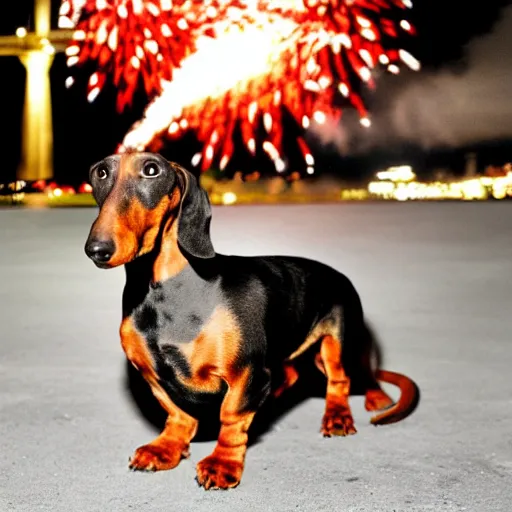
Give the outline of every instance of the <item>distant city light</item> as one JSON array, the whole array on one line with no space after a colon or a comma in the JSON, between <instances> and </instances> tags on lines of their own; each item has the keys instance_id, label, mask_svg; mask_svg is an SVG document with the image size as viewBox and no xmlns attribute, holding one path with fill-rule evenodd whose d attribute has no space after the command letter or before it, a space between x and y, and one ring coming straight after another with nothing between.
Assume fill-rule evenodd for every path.
<instances>
[{"instance_id":1,"label":"distant city light","mask_svg":"<svg viewBox=\"0 0 512 512\"><path fill-rule=\"evenodd\" d=\"M398 166L391 167L387 170L378 172L376 175L379 180L389 180L394 182L401 181L408 181L415 180L416 176L412 169L412 167L408 165L404 165Z\"/></svg>"},{"instance_id":2,"label":"distant city light","mask_svg":"<svg viewBox=\"0 0 512 512\"><path fill-rule=\"evenodd\" d=\"M223 204L228 205L234 204L237 200L237 196L235 193L231 192L225 192L222 196L222 200Z\"/></svg>"},{"instance_id":3,"label":"distant city light","mask_svg":"<svg viewBox=\"0 0 512 512\"><path fill-rule=\"evenodd\" d=\"M368 184L368 193L373 197L382 199L403 201L412 200L446 199L469 200L485 200L491 197L495 199L504 199L512 196L512 171L505 165L504 170L507 174L496 176L483 176L449 182L418 182L411 166L398 166L376 173L377 181L373 181Z\"/></svg>"}]
</instances>

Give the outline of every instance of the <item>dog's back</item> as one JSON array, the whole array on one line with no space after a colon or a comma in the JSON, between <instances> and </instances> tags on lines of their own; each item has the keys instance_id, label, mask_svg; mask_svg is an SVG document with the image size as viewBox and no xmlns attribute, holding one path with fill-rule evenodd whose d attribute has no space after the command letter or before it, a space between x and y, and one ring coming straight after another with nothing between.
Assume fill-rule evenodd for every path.
<instances>
[{"instance_id":1,"label":"dog's back","mask_svg":"<svg viewBox=\"0 0 512 512\"><path fill-rule=\"evenodd\" d=\"M252 329L257 316L262 317L267 345L267 364L271 369L293 354L303 344L318 322L332 314L334 308L338 308L340 315L340 334L344 341L343 357L347 372L357 373L363 352L369 350L360 298L352 282L342 273L325 264L307 258L287 256L263 256L247 257L218 255L222 286L233 299L231 305L241 317L246 317Z\"/></svg>"}]
</instances>

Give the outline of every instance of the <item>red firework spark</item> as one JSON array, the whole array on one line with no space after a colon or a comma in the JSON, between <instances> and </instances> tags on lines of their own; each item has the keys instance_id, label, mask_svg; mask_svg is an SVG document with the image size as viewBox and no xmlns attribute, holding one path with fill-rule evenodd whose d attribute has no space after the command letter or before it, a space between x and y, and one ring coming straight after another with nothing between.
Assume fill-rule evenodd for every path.
<instances>
[{"instance_id":1,"label":"red firework spark","mask_svg":"<svg viewBox=\"0 0 512 512\"><path fill-rule=\"evenodd\" d=\"M172 3L168 0L74 0L85 4L76 27L75 40L67 50L69 66L94 60L98 69L89 79L89 100L94 99L110 75L118 90L117 108L121 111L132 99L140 79L151 102L142 120L127 134L121 148L156 149L163 137L177 138L191 128L204 143L202 154L194 156L193 163L206 170L217 157L223 169L233 154L233 130L239 123L245 145L254 154L258 142L274 162L278 171L285 170L282 158L282 114L286 109L305 130L312 119L320 124L328 117L338 119L342 111L335 101L338 94L358 110L364 127L370 124L364 103L357 91L361 82L374 86L372 71L379 63L387 66L390 72L398 72L397 62L403 61L415 69L419 64L410 54L393 46L392 41L399 40L400 30L413 35L414 28L399 16L410 0L251 0L181 1ZM270 66L260 69L239 71L246 63L239 60L244 38L255 38L247 59L258 60L259 43L262 52L269 51ZM313 158L303 138L299 136L298 143L308 166L313 166ZM271 51L265 46L264 34L279 35ZM229 42L222 46L222 40L233 41L233 28L237 25L240 46ZM189 93L198 81L211 82L211 90L198 84L195 96ZM257 141L256 133L261 122L267 134L262 141ZM209 54L204 43L209 38L219 51ZM212 73L201 77L201 64ZM226 86L226 78L232 75L237 78ZM219 60L218 66L211 66L211 58Z\"/></svg>"},{"instance_id":2,"label":"red firework spark","mask_svg":"<svg viewBox=\"0 0 512 512\"><path fill-rule=\"evenodd\" d=\"M188 2L174 2L170 0L151 1L139 0L82 0L83 5L72 43L66 50L69 66L78 65L91 61L95 63L97 71L90 76L88 87L88 96L92 102L96 97L109 77L118 90L117 101L117 108L120 113L130 105L137 87L141 81L149 98L161 92L161 80L172 80L173 69L179 65L180 61L194 50L194 39L199 31L208 21L209 10L203 8L216 2L189 2L191 8L180 13L179 8ZM60 10L68 16L75 14L69 1L65 0L62 5L71 7Z\"/></svg>"}]
</instances>

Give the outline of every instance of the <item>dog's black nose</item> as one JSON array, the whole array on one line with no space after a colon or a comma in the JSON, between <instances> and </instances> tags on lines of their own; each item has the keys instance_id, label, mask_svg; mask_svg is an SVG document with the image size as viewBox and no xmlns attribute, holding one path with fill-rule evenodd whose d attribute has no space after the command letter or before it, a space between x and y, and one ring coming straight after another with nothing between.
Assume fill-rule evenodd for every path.
<instances>
[{"instance_id":1,"label":"dog's black nose","mask_svg":"<svg viewBox=\"0 0 512 512\"><path fill-rule=\"evenodd\" d=\"M108 240L104 241L100 240L93 240L88 241L85 247L85 251L88 257L96 263L100 264L104 264L108 262L112 257L115 251L115 246L113 241Z\"/></svg>"}]
</instances>

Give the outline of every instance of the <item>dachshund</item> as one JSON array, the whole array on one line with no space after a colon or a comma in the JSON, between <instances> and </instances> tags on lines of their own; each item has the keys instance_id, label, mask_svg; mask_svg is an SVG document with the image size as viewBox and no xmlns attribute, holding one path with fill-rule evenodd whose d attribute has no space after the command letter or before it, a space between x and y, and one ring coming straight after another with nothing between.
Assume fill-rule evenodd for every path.
<instances>
[{"instance_id":1,"label":"dachshund","mask_svg":"<svg viewBox=\"0 0 512 512\"><path fill-rule=\"evenodd\" d=\"M220 429L213 453L197 463L197 483L206 489L224 489L236 487L241 482L248 440L248 431L256 413L269 395L279 396L299 378L296 362L301 354L309 354L327 380L325 410L321 425L322 436L343 436L356 433L348 398L352 390L362 390L367 410L381 412L370 421L377 425L396 422L409 415L418 404L419 390L412 380L400 374L372 368L372 345L364 335L365 324L360 298L351 281L341 273L319 262L299 257L277 256L244 257L216 254L210 236L211 208L207 194L193 174L158 154L138 152L128 152L107 157L91 167L89 176L94 198L100 208L85 245L86 255L102 270L124 265L127 276L122 299L121 344L127 358L142 375L168 416L163 430L155 440L137 449L129 461L130 469L152 471L172 469L189 456L189 445L196 433L201 412L212 406L220 417ZM402 390L397 404L380 388L378 380L396 385Z\"/></svg>"}]
</instances>

